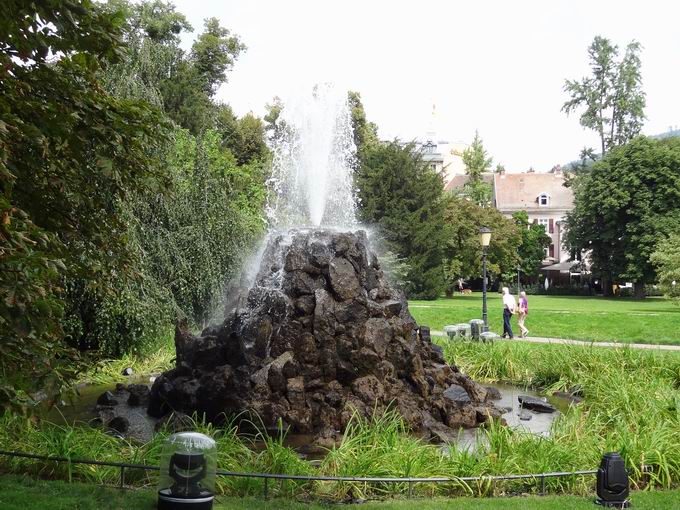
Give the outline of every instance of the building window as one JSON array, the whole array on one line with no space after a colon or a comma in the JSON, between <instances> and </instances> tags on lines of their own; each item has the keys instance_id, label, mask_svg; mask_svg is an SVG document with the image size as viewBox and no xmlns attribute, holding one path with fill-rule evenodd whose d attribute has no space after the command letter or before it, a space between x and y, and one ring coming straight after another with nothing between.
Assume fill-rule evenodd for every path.
<instances>
[{"instance_id":1,"label":"building window","mask_svg":"<svg viewBox=\"0 0 680 510\"><path fill-rule=\"evenodd\" d=\"M541 193L538 198L538 202L539 206L548 206L549 204L549 197L547 193Z\"/></svg>"},{"instance_id":2,"label":"building window","mask_svg":"<svg viewBox=\"0 0 680 510\"><path fill-rule=\"evenodd\" d=\"M549 220L545 218L540 218L542 219L538 219L538 221L539 225L543 226L547 233L549 222Z\"/></svg>"}]
</instances>

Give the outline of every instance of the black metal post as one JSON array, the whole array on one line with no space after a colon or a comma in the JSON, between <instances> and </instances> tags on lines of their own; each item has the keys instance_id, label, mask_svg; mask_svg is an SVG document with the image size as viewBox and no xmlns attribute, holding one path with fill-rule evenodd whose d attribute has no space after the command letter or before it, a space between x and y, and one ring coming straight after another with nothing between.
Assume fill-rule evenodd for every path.
<instances>
[{"instance_id":1,"label":"black metal post","mask_svg":"<svg viewBox=\"0 0 680 510\"><path fill-rule=\"evenodd\" d=\"M486 267L487 251L487 247L483 247L483 303L482 318L484 322L483 331L488 333L489 329L488 325L487 308L487 271Z\"/></svg>"}]
</instances>

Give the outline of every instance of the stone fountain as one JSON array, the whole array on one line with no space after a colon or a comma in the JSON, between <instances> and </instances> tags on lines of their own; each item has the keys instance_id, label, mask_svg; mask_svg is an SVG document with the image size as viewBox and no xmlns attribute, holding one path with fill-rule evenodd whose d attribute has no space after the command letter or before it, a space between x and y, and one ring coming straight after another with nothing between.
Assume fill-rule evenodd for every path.
<instances>
[{"instance_id":1,"label":"stone fountain","mask_svg":"<svg viewBox=\"0 0 680 510\"><path fill-rule=\"evenodd\" d=\"M411 315L403 293L390 285L365 232L352 223L354 202L349 185L351 162L336 155L327 166L333 169L333 176L319 179L330 202L309 204L308 226L281 228L280 214L269 218L273 226L256 262L258 269L240 297L228 301L235 306L225 311L226 320L193 336L182 322L175 329L176 367L157 378L151 390L148 414L159 417L174 411L203 414L212 421L246 412L255 413L267 428L288 427L295 432L314 434L320 443L340 435L355 412L365 416L391 408L397 410L411 428L440 441L454 440L460 427L470 428L500 417L501 412L489 400L498 396L446 363L440 348L431 342L428 327L419 327ZM302 138L275 148L274 189L295 190L294 201L277 196L277 204L270 211L284 211L286 219L301 209L306 194L299 189L318 183L307 173L324 161L311 158ZM327 106L328 97L316 91L311 102L321 100L326 113L330 112L328 151L347 151L349 118L346 103L340 100L335 111ZM289 131L294 132L295 118L284 117ZM344 227L316 226L336 223Z\"/></svg>"}]
</instances>

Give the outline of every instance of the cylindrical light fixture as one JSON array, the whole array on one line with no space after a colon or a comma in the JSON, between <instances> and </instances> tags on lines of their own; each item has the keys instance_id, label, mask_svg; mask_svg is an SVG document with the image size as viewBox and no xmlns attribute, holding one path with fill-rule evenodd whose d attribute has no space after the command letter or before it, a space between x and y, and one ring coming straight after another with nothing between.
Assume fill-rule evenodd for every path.
<instances>
[{"instance_id":1,"label":"cylindrical light fixture","mask_svg":"<svg viewBox=\"0 0 680 510\"><path fill-rule=\"evenodd\" d=\"M192 432L184 432L171 435L166 441L163 448L161 459L158 498L158 510L182 510L186 509L201 510L211 510L213 506L215 484L216 462L216 446L215 441L203 434Z\"/></svg>"}]
</instances>

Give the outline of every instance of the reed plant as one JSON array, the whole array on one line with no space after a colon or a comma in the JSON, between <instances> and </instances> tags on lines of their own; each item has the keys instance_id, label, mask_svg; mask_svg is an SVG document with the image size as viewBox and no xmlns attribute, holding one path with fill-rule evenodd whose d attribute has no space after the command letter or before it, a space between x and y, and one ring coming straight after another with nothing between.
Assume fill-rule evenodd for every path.
<instances>
[{"instance_id":1,"label":"reed plant","mask_svg":"<svg viewBox=\"0 0 680 510\"><path fill-rule=\"evenodd\" d=\"M477 380L489 382L500 381L545 391L578 391L584 402L570 406L553 424L549 436L539 436L493 422L479 432L477 448L460 449L454 445L435 445L410 432L396 410L352 417L340 444L330 449L318 467L300 457L286 445L284 428L280 425L278 433L268 434L257 418L251 418L250 434L241 433L235 419L216 427L195 416L191 427L214 438L217 444L219 469L231 471L364 477L451 477L452 483L434 484L327 482L270 482L269 494L290 497L337 499L379 497L398 495L483 495L540 492L540 480L491 482L487 477L476 483L464 483L457 478L465 477L594 469L605 451L620 451L626 462L634 488L675 487L680 481L680 354L661 352L560 345L450 343L440 339L446 358ZM160 431L149 443L139 444L115 438L98 429L35 422L22 417L6 415L0 418L0 448L49 455L158 465L162 444L170 431ZM109 484L118 483L119 471L113 468L0 457L0 470L33 474L45 477ZM262 479L218 477L217 489L220 494L243 496L263 494ZM545 479L546 492L583 494L592 491L592 477ZM141 486L155 483L155 474L126 472L127 482Z\"/></svg>"},{"instance_id":2,"label":"reed plant","mask_svg":"<svg viewBox=\"0 0 680 510\"><path fill-rule=\"evenodd\" d=\"M79 381L80 383L95 384L113 384L120 381L123 370L131 367L133 374L146 375L157 374L172 368L175 355L175 350L172 336L168 335L162 338L158 345L144 354L134 353L126 353L115 359L102 359L93 364L91 368L83 374Z\"/></svg>"}]
</instances>

